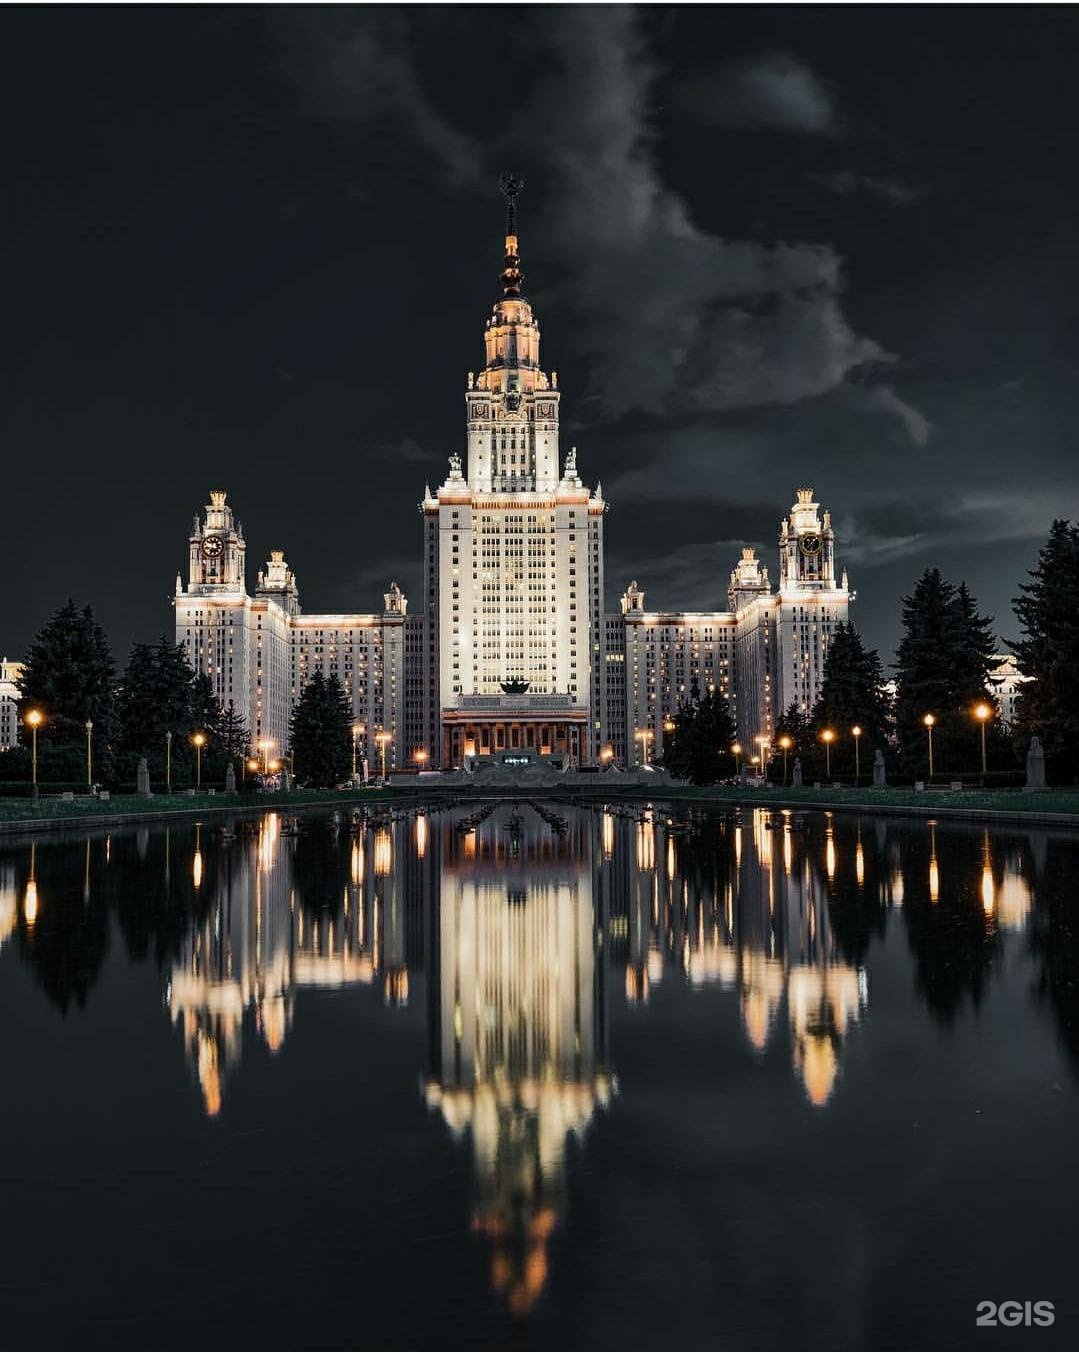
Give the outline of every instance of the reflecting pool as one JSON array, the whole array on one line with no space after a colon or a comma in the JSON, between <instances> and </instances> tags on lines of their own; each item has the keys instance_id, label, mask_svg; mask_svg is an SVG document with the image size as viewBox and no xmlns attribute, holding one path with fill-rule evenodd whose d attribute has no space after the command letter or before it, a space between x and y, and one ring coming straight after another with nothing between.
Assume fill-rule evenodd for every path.
<instances>
[{"instance_id":1,"label":"reflecting pool","mask_svg":"<svg viewBox=\"0 0 1079 1354\"><path fill-rule=\"evenodd\" d=\"M0 1267L5 1346L713 1348L1073 1347L1079 1057L1079 837L1061 831L796 812L494 802L219 820L0 840L0 1168L4 1214ZM978 1302L1052 1301L1052 1329L976 1328Z\"/></svg>"}]
</instances>

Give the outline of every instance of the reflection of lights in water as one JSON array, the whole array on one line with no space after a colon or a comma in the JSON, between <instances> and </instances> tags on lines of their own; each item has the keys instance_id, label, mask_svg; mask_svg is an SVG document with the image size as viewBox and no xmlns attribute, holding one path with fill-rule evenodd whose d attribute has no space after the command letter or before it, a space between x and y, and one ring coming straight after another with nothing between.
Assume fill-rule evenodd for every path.
<instances>
[{"instance_id":1,"label":"reflection of lights in water","mask_svg":"<svg viewBox=\"0 0 1079 1354\"><path fill-rule=\"evenodd\" d=\"M734 836L735 854L735 859L736 865L740 865L742 856L742 828L740 823L735 826Z\"/></svg>"},{"instance_id":2,"label":"reflection of lights in water","mask_svg":"<svg viewBox=\"0 0 1079 1354\"><path fill-rule=\"evenodd\" d=\"M867 990L864 975L848 965L841 964L823 968L798 965L792 969L788 979L788 1004L793 1042L794 1063L800 1074L807 1097L815 1108L823 1107L831 1098L839 1068L839 1054L843 1039L851 1023L858 1019L866 1003Z\"/></svg>"},{"instance_id":3,"label":"reflection of lights in water","mask_svg":"<svg viewBox=\"0 0 1079 1354\"><path fill-rule=\"evenodd\" d=\"M385 877L391 873L393 855L391 834L387 828L381 828L376 831L374 846L374 869L376 876Z\"/></svg>"},{"instance_id":4,"label":"reflection of lights in water","mask_svg":"<svg viewBox=\"0 0 1079 1354\"><path fill-rule=\"evenodd\" d=\"M668 836L667 845L667 876L669 880L674 880L676 873L676 864L674 840L672 836Z\"/></svg>"},{"instance_id":5,"label":"reflection of lights in water","mask_svg":"<svg viewBox=\"0 0 1079 1354\"><path fill-rule=\"evenodd\" d=\"M827 830L826 849L826 871L829 880L833 880L836 872L836 854L833 834L833 830L830 826Z\"/></svg>"},{"instance_id":6,"label":"reflection of lights in water","mask_svg":"<svg viewBox=\"0 0 1079 1354\"><path fill-rule=\"evenodd\" d=\"M350 877L352 884L357 885L362 884L364 871L364 856L362 840L358 837L352 844L350 855Z\"/></svg>"},{"instance_id":7,"label":"reflection of lights in water","mask_svg":"<svg viewBox=\"0 0 1079 1354\"><path fill-rule=\"evenodd\" d=\"M273 868L275 856L275 848L279 833L279 815L275 813L265 815L260 828L258 848L258 860L260 868L266 872Z\"/></svg>"},{"instance_id":8,"label":"reflection of lights in water","mask_svg":"<svg viewBox=\"0 0 1079 1354\"><path fill-rule=\"evenodd\" d=\"M203 857L200 849L196 849L193 859L193 884L196 889L200 887L203 879Z\"/></svg>"},{"instance_id":9,"label":"reflection of lights in water","mask_svg":"<svg viewBox=\"0 0 1079 1354\"><path fill-rule=\"evenodd\" d=\"M792 835L789 821L785 821L783 829L784 833L783 846L783 856L785 873L789 876L792 870L793 849L792 842Z\"/></svg>"},{"instance_id":10,"label":"reflection of lights in water","mask_svg":"<svg viewBox=\"0 0 1079 1354\"><path fill-rule=\"evenodd\" d=\"M991 866L987 861L983 866L981 878L981 894L983 909L988 916L993 914L995 903L995 886Z\"/></svg>"},{"instance_id":11,"label":"reflection of lights in water","mask_svg":"<svg viewBox=\"0 0 1079 1354\"><path fill-rule=\"evenodd\" d=\"M1009 860L1005 865L1001 882L996 901L996 912L998 924L1003 928L1009 930L1022 930L1032 906L1033 899L1029 885L1020 869Z\"/></svg>"},{"instance_id":12,"label":"reflection of lights in water","mask_svg":"<svg viewBox=\"0 0 1079 1354\"><path fill-rule=\"evenodd\" d=\"M625 982L626 999L632 1004L644 1004L648 1003L650 983L647 968L630 963L626 965Z\"/></svg>"},{"instance_id":13,"label":"reflection of lights in water","mask_svg":"<svg viewBox=\"0 0 1079 1354\"><path fill-rule=\"evenodd\" d=\"M613 814L605 811L602 816L602 846L604 857L609 860L613 857L615 841L615 824Z\"/></svg>"},{"instance_id":14,"label":"reflection of lights in water","mask_svg":"<svg viewBox=\"0 0 1079 1354\"><path fill-rule=\"evenodd\" d=\"M753 825L754 839L762 868L770 870L772 863L772 834L770 828L770 816L767 810L755 809L753 815Z\"/></svg>"},{"instance_id":15,"label":"reflection of lights in water","mask_svg":"<svg viewBox=\"0 0 1079 1354\"><path fill-rule=\"evenodd\" d=\"M408 1005L409 991L409 977L407 968L402 967L387 970L384 976L384 998L386 1005L391 1006L403 1007Z\"/></svg>"},{"instance_id":16,"label":"reflection of lights in water","mask_svg":"<svg viewBox=\"0 0 1079 1354\"><path fill-rule=\"evenodd\" d=\"M929 825L931 838L930 842L929 887L930 900L935 903L939 900L940 882L938 864L936 854L935 832L936 824L931 820Z\"/></svg>"},{"instance_id":17,"label":"reflection of lights in water","mask_svg":"<svg viewBox=\"0 0 1079 1354\"><path fill-rule=\"evenodd\" d=\"M636 836L636 853L638 870L651 871L654 867L654 829L650 822L638 822Z\"/></svg>"},{"instance_id":18,"label":"reflection of lights in water","mask_svg":"<svg viewBox=\"0 0 1079 1354\"><path fill-rule=\"evenodd\" d=\"M894 906L898 907L902 907L905 899L905 891L904 878L901 870L897 868L894 872L891 878L890 888L891 892L891 900Z\"/></svg>"},{"instance_id":19,"label":"reflection of lights in water","mask_svg":"<svg viewBox=\"0 0 1079 1354\"><path fill-rule=\"evenodd\" d=\"M471 829L464 834L463 847L463 854L466 859L475 859L477 852L477 833L475 829Z\"/></svg>"},{"instance_id":20,"label":"reflection of lights in water","mask_svg":"<svg viewBox=\"0 0 1079 1354\"><path fill-rule=\"evenodd\" d=\"M860 888L864 883L865 870L864 851L860 841L856 844L855 861L856 882Z\"/></svg>"},{"instance_id":21,"label":"reflection of lights in water","mask_svg":"<svg viewBox=\"0 0 1079 1354\"><path fill-rule=\"evenodd\" d=\"M205 1112L209 1117L215 1117L219 1114L222 1104L222 1090L218 1048L216 1042L203 1031L199 1031L197 1038L197 1075L203 1095Z\"/></svg>"},{"instance_id":22,"label":"reflection of lights in water","mask_svg":"<svg viewBox=\"0 0 1079 1354\"><path fill-rule=\"evenodd\" d=\"M428 825L426 816L422 813L417 815L415 822L415 846L417 858L423 859L426 854L428 839Z\"/></svg>"},{"instance_id":23,"label":"reflection of lights in water","mask_svg":"<svg viewBox=\"0 0 1079 1354\"><path fill-rule=\"evenodd\" d=\"M0 865L0 914L0 946L13 933L18 918L19 906L16 878L14 869L6 864Z\"/></svg>"},{"instance_id":24,"label":"reflection of lights in water","mask_svg":"<svg viewBox=\"0 0 1079 1354\"><path fill-rule=\"evenodd\" d=\"M31 877L27 880L23 908L23 914L25 923L28 928L33 928L37 919L39 908L39 902L37 884L35 878Z\"/></svg>"}]
</instances>

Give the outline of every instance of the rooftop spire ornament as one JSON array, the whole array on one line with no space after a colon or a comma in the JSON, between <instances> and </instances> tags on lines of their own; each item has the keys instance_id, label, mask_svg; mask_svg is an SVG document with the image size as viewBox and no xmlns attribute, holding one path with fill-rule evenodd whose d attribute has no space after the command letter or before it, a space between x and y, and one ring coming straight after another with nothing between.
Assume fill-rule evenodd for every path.
<instances>
[{"instance_id":1,"label":"rooftop spire ornament","mask_svg":"<svg viewBox=\"0 0 1079 1354\"><path fill-rule=\"evenodd\" d=\"M519 194L524 186L524 180L510 173L503 173L500 177L500 188L506 201L506 226L504 266L501 275L503 294L508 297L520 297L523 280L518 249L517 220L517 207Z\"/></svg>"}]
</instances>

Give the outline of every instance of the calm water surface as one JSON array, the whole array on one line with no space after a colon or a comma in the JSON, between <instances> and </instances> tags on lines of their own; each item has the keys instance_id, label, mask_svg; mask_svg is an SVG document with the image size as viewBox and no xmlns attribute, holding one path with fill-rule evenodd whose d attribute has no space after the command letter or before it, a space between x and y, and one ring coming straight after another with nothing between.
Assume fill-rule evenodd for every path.
<instances>
[{"instance_id":1,"label":"calm water surface","mask_svg":"<svg viewBox=\"0 0 1079 1354\"><path fill-rule=\"evenodd\" d=\"M313 814L0 841L0 1296L5 1346L416 1347L1074 1347L1079 1098L1079 837L1057 832L764 811L596 810L508 804L350 817ZM1052 1330L976 1329L978 1301L1052 1300L1058 1318Z\"/></svg>"}]
</instances>

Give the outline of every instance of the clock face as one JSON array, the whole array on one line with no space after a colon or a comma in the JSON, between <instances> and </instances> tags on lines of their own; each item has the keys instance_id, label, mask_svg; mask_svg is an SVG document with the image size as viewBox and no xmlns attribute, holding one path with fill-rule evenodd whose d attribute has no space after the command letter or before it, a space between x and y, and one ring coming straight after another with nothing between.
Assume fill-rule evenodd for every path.
<instances>
[{"instance_id":1,"label":"clock face","mask_svg":"<svg viewBox=\"0 0 1079 1354\"><path fill-rule=\"evenodd\" d=\"M221 538L216 536L210 536L205 539L202 544L202 551L204 556L209 559L215 559L221 556L224 548L224 544Z\"/></svg>"},{"instance_id":2,"label":"clock face","mask_svg":"<svg viewBox=\"0 0 1079 1354\"><path fill-rule=\"evenodd\" d=\"M816 555L821 551L821 539L819 535L815 534L808 534L801 538L800 544L802 552L808 556Z\"/></svg>"}]
</instances>

